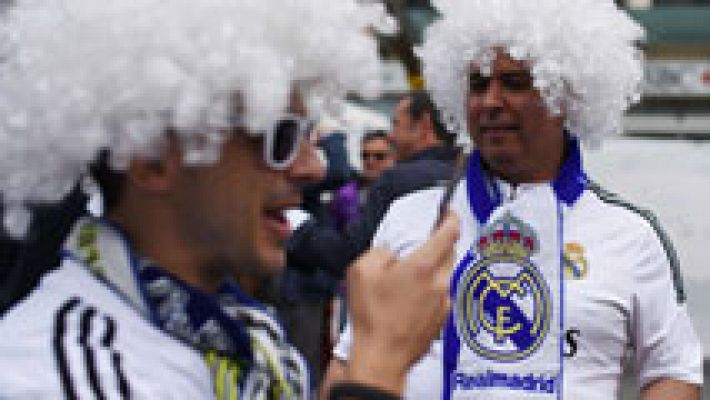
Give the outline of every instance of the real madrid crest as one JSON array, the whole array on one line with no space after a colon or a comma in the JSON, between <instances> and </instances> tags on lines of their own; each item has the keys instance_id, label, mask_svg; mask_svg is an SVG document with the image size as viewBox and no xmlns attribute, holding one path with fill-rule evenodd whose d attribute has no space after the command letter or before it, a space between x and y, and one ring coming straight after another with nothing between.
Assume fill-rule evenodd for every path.
<instances>
[{"instance_id":1,"label":"real madrid crest","mask_svg":"<svg viewBox=\"0 0 710 400\"><path fill-rule=\"evenodd\" d=\"M483 358L499 361L518 361L524 359L537 350L549 332L552 311L549 287L539 270L530 259L539 250L539 243L536 233L531 227L509 213L500 219L487 225L471 252L477 255L468 261L456 285L455 298L455 321L459 337L469 348Z\"/></svg>"},{"instance_id":2,"label":"real madrid crest","mask_svg":"<svg viewBox=\"0 0 710 400\"><path fill-rule=\"evenodd\" d=\"M566 279L579 280L584 279L588 272L588 262L585 256L585 250L583 246L575 241L571 243L566 243L564 247L563 259L565 275Z\"/></svg>"}]
</instances>

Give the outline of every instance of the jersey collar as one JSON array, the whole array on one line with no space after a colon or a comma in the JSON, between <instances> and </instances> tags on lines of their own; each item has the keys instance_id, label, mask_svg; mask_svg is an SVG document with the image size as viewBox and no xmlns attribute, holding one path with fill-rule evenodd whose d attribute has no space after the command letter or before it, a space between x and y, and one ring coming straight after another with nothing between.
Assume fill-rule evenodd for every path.
<instances>
[{"instance_id":1,"label":"jersey collar","mask_svg":"<svg viewBox=\"0 0 710 400\"><path fill-rule=\"evenodd\" d=\"M494 209L498 207L502 202L501 190L495 179L487 175L483 167L481 155L479 150L475 150L469 158L467 169L467 188L469 203L478 221L483 224L487 222ZM550 183L558 199L566 205L571 206L580 198L587 185L587 177L583 170L581 152L579 140L569 133L565 132L567 155L556 178Z\"/></svg>"}]
</instances>

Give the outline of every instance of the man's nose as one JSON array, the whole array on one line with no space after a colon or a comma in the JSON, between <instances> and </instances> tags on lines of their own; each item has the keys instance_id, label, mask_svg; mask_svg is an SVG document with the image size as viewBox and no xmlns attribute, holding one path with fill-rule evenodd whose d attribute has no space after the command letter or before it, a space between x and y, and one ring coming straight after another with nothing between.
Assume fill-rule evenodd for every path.
<instances>
[{"instance_id":1,"label":"man's nose","mask_svg":"<svg viewBox=\"0 0 710 400\"><path fill-rule=\"evenodd\" d=\"M293 163L287 171L289 178L294 180L301 184L317 183L325 177L326 168L317 153L317 150L314 144L309 140L303 140L300 145L299 152Z\"/></svg>"},{"instance_id":2,"label":"man's nose","mask_svg":"<svg viewBox=\"0 0 710 400\"><path fill-rule=\"evenodd\" d=\"M487 87L485 91L482 96L482 103L483 107L490 109L497 109L503 107L503 89L498 79L494 78L491 78Z\"/></svg>"}]
</instances>

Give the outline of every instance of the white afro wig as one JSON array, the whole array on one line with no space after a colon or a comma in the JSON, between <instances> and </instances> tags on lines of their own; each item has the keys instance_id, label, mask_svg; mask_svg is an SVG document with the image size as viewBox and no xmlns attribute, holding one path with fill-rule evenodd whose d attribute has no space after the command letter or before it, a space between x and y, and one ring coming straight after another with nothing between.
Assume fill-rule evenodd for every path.
<instances>
[{"instance_id":1,"label":"white afro wig","mask_svg":"<svg viewBox=\"0 0 710 400\"><path fill-rule=\"evenodd\" d=\"M640 100L640 87L643 76L643 57L637 46L644 36L644 29L610 0L434 0L442 17L427 29L424 42L418 52L423 62L424 77L435 101L454 128L460 130L466 127L465 100L468 88L468 72L471 64L479 65L485 75L495 57L495 48L502 49L514 59L527 62L537 88L551 113L565 112L566 128L588 145L596 146L603 137L621 132L623 114L631 104Z\"/></svg>"},{"instance_id":2,"label":"white afro wig","mask_svg":"<svg viewBox=\"0 0 710 400\"><path fill-rule=\"evenodd\" d=\"M160 154L167 128L176 128L188 163L215 162L225 137L222 128L228 126L234 106L234 95L238 92L244 109L241 119L255 133L270 125L286 110L291 90L297 83L309 104L334 104L351 90L366 96L377 95L381 68L372 31L394 29L381 5L364 5L352 0L17 0L0 15L0 195L7 208L17 211L5 215L5 224L15 232L22 232L28 221L23 206L29 202L56 202L66 195L104 148L110 150L112 167L121 170L133 157L152 157Z\"/></svg>"}]
</instances>

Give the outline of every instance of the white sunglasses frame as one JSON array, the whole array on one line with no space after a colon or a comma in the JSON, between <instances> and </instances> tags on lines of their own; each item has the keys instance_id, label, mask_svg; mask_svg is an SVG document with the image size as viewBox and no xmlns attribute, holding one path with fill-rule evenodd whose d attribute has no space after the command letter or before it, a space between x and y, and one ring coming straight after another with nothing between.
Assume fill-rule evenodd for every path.
<instances>
[{"instance_id":1,"label":"white sunglasses frame","mask_svg":"<svg viewBox=\"0 0 710 400\"><path fill-rule=\"evenodd\" d=\"M299 152L301 143L305 137L309 137L313 130L312 121L302 116L290 113L284 113L276 120L268 130L261 131L262 147L262 157L267 166L275 170L284 170L290 167L297 157ZM291 121L296 122L298 130L295 141L288 155L284 160L280 161L275 160L273 156L273 150L275 145L276 129L281 123ZM241 117L231 117L231 127L246 127Z\"/></svg>"},{"instance_id":2,"label":"white sunglasses frame","mask_svg":"<svg viewBox=\"0 0 710 400\"><path fill-rule=\"evenodd\" d=\"M283 170L290 167L297 157L300 150L301 143L305 138L309 137L312 130L312 124L310 120L301 116L293 114L284 114L274 122L270 129L263 133L263 159L269 167L275 170ZM275 160L273 156L273 151L275 144L276 130L279 124L285 122L296 122L298 131L295 140L289 154L284 160L280 161Z\"/></svg>"}]
</instances>

